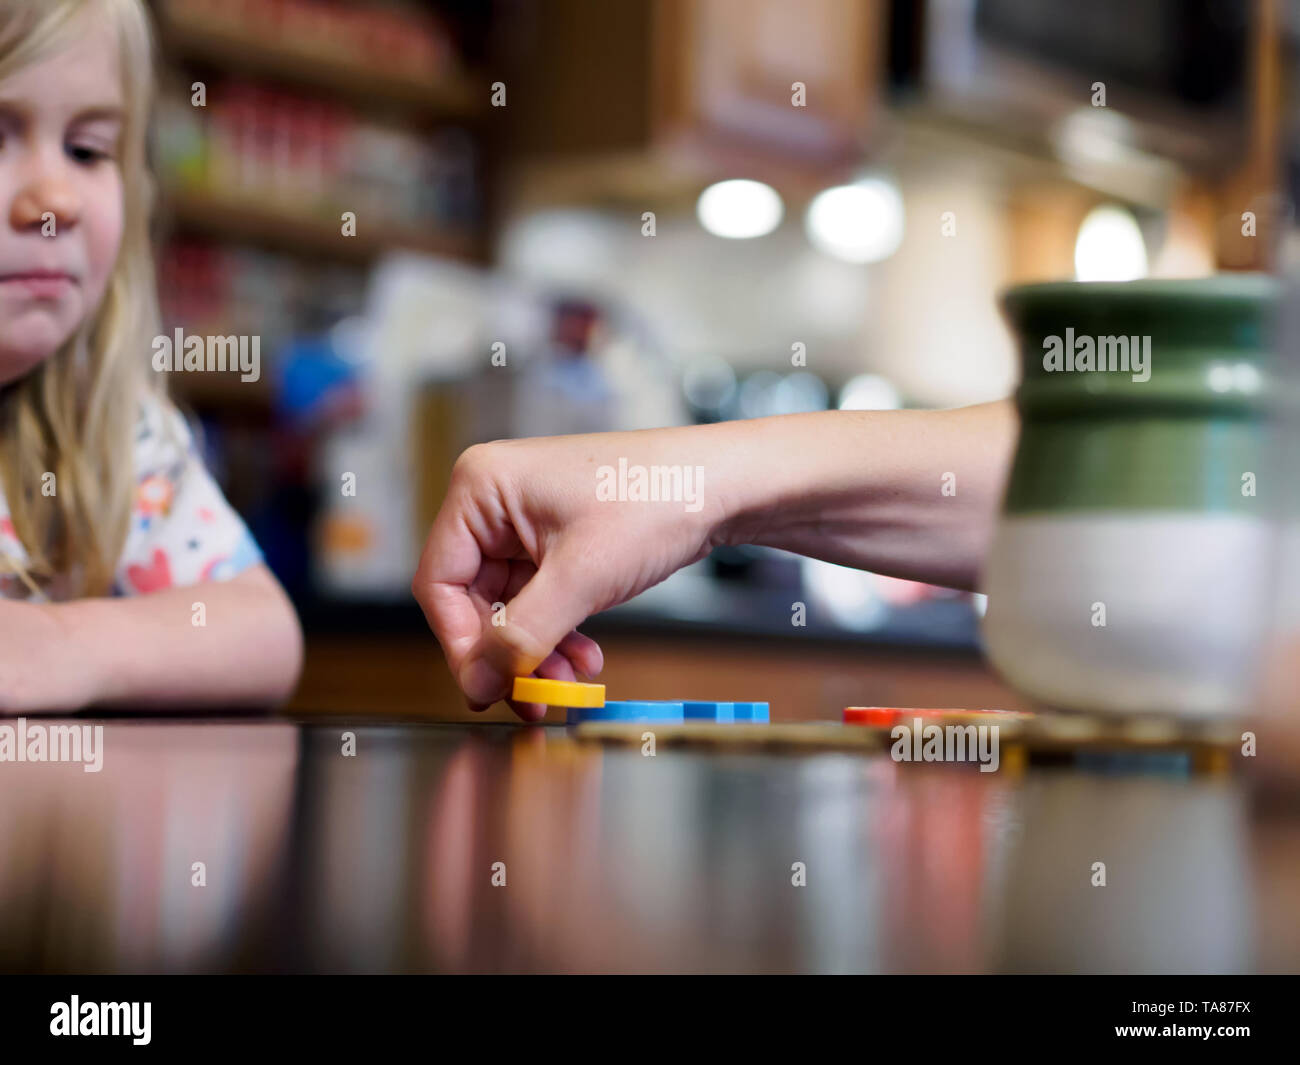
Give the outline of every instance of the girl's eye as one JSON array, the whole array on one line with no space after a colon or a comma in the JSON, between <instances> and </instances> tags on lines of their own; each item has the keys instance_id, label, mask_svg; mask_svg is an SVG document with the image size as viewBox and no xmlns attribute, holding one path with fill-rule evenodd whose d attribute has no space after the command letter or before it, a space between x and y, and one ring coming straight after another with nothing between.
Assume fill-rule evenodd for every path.
<instances>
[{"instance_id":1,"label":"girl's eye","mask_svg":"<svg viewBox=\"0 0 1300 1065\"><path fill-rule=\"evenodd\" d=\"M111 158L110 154L97 148L84 145L70 145L67 149L68 155L76 161L88 166L93 165Z\"/></svg>"}]
</instances>

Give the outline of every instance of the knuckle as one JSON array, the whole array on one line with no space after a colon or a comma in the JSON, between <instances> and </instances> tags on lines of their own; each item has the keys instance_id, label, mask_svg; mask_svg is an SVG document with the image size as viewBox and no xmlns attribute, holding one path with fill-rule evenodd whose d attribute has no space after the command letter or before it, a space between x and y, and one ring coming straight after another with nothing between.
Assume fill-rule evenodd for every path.
<instances>
[{"instance_id":1,"label":"knuckle","mask_svg":"<svg viewBox=\"0 0 1300 1065\"><path fill-rule=\"evenodd\" d=\"M469 447L460 454L453 466L452 473L453 478L460 481L472 481L482 478L494 464L495 447L490 443L479 443Z\"/></svg>"}]
</instances>

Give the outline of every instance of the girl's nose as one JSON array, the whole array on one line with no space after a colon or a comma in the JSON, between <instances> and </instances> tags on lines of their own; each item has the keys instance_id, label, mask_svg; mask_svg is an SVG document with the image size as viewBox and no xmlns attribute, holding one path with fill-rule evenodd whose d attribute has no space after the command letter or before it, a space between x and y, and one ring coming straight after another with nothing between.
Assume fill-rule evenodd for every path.
<instances>
[{"instance_id":1,"label":"girl's nose","mask_svg":"<svg viewBox=\"0 0 1300 1065\"><path fill-rule=\"evenodd\" d=\"M54 222L53 234L76 224L80 216L80 201L70 185L59 177L44 174L29 181L20 188L11 205L11 225L16 229L41 228L52 218Z\"/></svg>"}]
</instances>

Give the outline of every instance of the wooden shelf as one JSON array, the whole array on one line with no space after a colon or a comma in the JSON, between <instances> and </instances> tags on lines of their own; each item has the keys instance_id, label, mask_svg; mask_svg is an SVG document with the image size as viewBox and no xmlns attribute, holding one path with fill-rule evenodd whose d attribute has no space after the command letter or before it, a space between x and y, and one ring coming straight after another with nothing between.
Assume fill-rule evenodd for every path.
<instances>
[{"instance_id":1,"label":"wooden shelf","mask_svg":"<svg viewBox=\"0 0 1300 1065\"><path fill-rule=\"evenodd\" d=\"M476 262L484 261L485 252L482 239L473 233L443 232L420 232L388 225L378 227L368 224L364 216L358 219L356 237L342 236L339 223L307 215L295 215L291 208L281 208L260 199L230 197L184 189L167 190L162 207L162 219L172 229L299 256L365 264L387 251L405 250Z\"/></svg>"},{"instance_id":2,"label":"wooden shelf","mask_svg":"<svg viewBox=\"0 0 1300 1065\"><path fill-rule=\"evenodd\" d=\"M433 117L472 118L483 112L484 95L465 75L431 75L427 80L351 62L343 58L312 53L288 43L255 38L248 32L163 14L158 18L163 47L173 56L211 63L226 72L265 77L315 90L373 109L376 103Z\"/></svg>"}]
</instances>

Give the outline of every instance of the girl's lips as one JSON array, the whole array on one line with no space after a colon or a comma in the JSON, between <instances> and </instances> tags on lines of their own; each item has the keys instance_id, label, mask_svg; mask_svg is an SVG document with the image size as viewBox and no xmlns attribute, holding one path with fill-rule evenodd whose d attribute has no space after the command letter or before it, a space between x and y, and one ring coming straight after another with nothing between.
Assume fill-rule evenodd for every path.
<instances>
[{"instance_id":1,"label":"girl's lips","mask_svg":"<svg viewBox=\"0 0 1300 1065\"><path fill-rule=\"evenodd\" d=\"M35 299L56 299L64 295L75 283L75 279L69 274L53 271L31 271L0 276L0 286L18 289Z\"/></svg>"}]
</instances>

